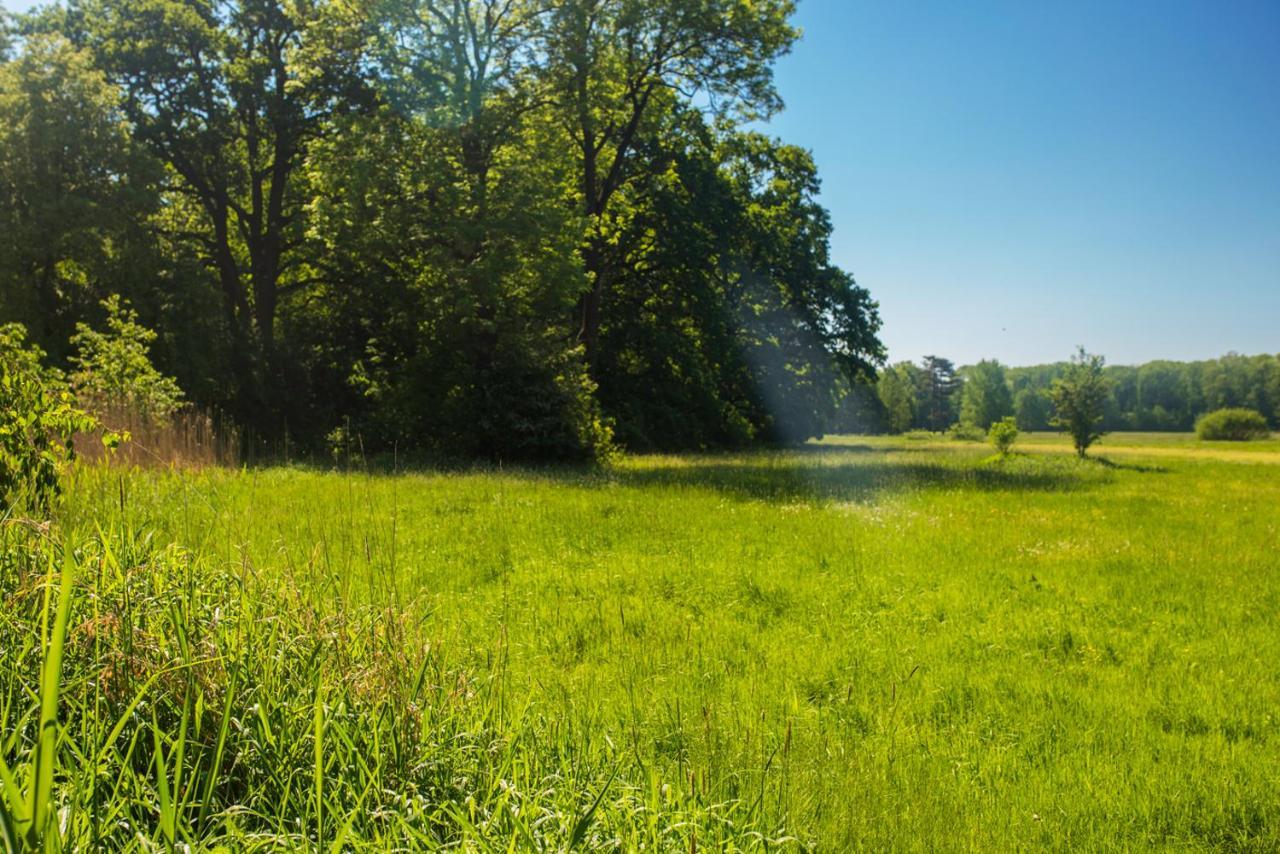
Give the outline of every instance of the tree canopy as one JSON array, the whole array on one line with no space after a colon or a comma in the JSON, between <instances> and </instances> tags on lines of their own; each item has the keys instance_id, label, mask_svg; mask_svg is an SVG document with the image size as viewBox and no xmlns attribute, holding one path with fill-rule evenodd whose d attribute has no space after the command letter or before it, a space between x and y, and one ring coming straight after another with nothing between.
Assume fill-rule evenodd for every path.
<instances>
[{"instance_id":1,"label":"tree canopy","mask_svg":"<svg viewBox=\"0 0 1280 854\"><path fill-rule=\"evenodd\" d=\"M264 438L286 435L318 447L336 430L358 433L365 449L416 448L442 454L518 459L595 457L615 442L638 448L710 447L803 439L828 430L842 398L873 379L884 357L875 300L829 260L830 220L817 201L819 178L809 153L747 127L781 109L771 66L797 39L790 0L576 0L548 5L524 0L385 0L370 4L268 0L85 0L13 19L0 65L1 310L66 368L77 327L102 328L111 296L129 302L141 326L157 331L150 355L196 405L223 409Z\"/></svg>"}]
</instances>

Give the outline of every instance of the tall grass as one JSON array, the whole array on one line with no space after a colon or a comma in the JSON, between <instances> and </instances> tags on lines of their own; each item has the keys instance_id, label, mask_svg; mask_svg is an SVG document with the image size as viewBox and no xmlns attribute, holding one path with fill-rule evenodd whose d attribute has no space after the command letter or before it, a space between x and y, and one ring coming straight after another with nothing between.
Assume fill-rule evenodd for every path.
<instances>
[{"instance_id":1,"label":"tall grass","mask_svg":"<svg viewBox=\"0 0 1280 854\"><path fill-rule=\"evenodd\" d=\"M2 756L16 758L16 768L4 767L4 834L11 850L147 849L224 844L239 850L280 847L406 849L469 843L491 848L598 845L607 835L600 820L605 805L616 830L625 825L630 844L667 847L703 815L735 815L737 805L704 804L698 799L654 801L658 792L612 786L621 761L615 749L549 714L503 697L502 639L490 638L486 654L496 666L481 674L462 667L409 629L422 615L414 611L321 602L246 563L229 570L128 526L105 529L71 543L10 524L4 529L6 611L1 630L0 671L8 676L0 704L6 735ZM9 644L23 637L41 638L39 643ZM638 820L647 809L655 812L654 821Z\"/></svg>"},{"instance_id":2,"label":"tall grass","mask_svg":"<svg viewBox=\"0 0 1280 854\"><path fill-rule=\"evenodd\" d=\"M1105 465L1050 454L986 461L986 449L859 441L801 452L627 460L606 471L512 471L382 476L284 469L132 472L88 467L73 477L53 525L8 521L0 527L0 718L7 843L14 848L85 849L579 850L1167 848L1274 849L1280 840L1274 781L1280 774L1280 680L1269 663L1278 657L1280 467L1163 456Z\"/></svg>"},{"instance_id":3,"label":"tall grass","mask_svg":"<svg viewBox=\"0 0 1280 854\"><path fill-rule=\"evenodd\" d=\"M157 419L123 406L98 408L94 413L107 430L128 434L129 439L110 452L106 451L101 441L102 431L76 437L75 448L88 462L106 462L130 468L152 468L174 466L185 468L199 468L215 466L237 467L243 454L241 431L228 419L189 406L180 409L163 419Z\"/></svg>"}]
</instances>

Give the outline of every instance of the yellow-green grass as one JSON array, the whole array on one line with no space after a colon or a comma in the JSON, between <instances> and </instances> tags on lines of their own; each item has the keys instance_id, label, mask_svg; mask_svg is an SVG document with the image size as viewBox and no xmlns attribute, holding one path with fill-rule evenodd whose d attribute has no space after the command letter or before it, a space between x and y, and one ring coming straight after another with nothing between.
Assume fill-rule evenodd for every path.
<instances>
[{"instance_id":1,"label":"yellow-green grass","mask_svg":"<svg viewBox=\"0 0 1280 854\"><path fill-rule=\"evenodd\" d=\"M1105 463L1113 456L1179 457L1185 459L1215 459L1240 462L1280 463L1280 438L1245 441L1206 441L1198 439L1195 433L1115 432L1105 435L1090 448L1089 453ZM814 444L824 447L837 447L853 443L876 448L908 447L913 448L927 447L942 450L984 445L982 440L956 439L945 434L917 431L905 437L881 436L856 437L844 436L829 436ZM1060 432L1023 432L1018 435L1014 448L1025 453L1075 453L1070 439Z\"/></svg>"},{"instance_id":2,"label":"yellow-green grass","mask_svg":"<svg viewBox=\"0 0 1280 854\"><path fill-rule=\"evenodd\" d=\"M1250 441L1210 441L1200 440L1195 433L1125 432L1115 432L1104 435L1095 447L1096 452L1104 455L1114 449L1142 449L1146 450L1169 449L1239 453L1266 453L1280 451L1280 438L1273 434L1270 438ZM1069 447L1069 440L1060 433L1050 432L1021 433L1019 441L1027 445L1034 446Z\"/></svg>"},{"instance_id":3,"label":"yellow-green grass","mask_svg":"<svg viewBox=\"0 0 1280 854\"><path fill-rule=\"evenodd\" d=\"M285 469L164 475L87 470L76 476L52 537L80 545L81 580L64 669L61 769L55 780L69 845L176 839L198 844L395 846L697 848L792 846L831 850L1127 850L1176 847L1276 851L1280 830L1280 468L1245 458L1129 452L1083 463L1066 454L1031 453L996 462L978 445L835 437L797 452L626 458L607 471L476 471L390 475ZM0 590L11 605L0 619L0 713L11 767L34 745L40 647L16 636L40 618L31 592L58 551L12 524L5 529L11 557ZM148 685L143 671L116 685L128 663L167 675ZM101 756L96 774L84 771L81 755ZM1033 435L1026 446L1067 447Z\"/></svg>"}]
</instances>

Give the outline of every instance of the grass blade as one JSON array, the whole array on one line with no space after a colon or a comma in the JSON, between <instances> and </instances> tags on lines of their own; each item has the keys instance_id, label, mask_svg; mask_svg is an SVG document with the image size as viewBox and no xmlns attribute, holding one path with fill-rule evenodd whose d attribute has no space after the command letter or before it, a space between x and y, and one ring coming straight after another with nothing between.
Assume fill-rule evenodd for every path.
<instances>
[{"instance_id":1,"label":"grass blade","mask_svg":"<svg viewBox=\"0 0 1280 854\"><path fill-rule=\"evenodd\" d=\"M33 759L33 783L30 793L27 813L31 821L27 831L27 842L33 849L40 845L51 813L52 787L56 758L58 705L64 645L72 600L75 560L69 544L64 549L57 606L53 629L50 635L45 657L41 685L39 736Z\"/></svg>"},{"instance_id":2,"label":"grass blade","mask_svg":"<svg viewBox=\"0 0 1280 854\"><path fill-rule=\"evenodd\" d=\"M568 850L573 850L581 843L590 827L593 818L619 771L620 765L615 765L614 769L607 781L602 787L591 807L579 818L574 827L568 846Z\"/></svg>"}]
</instances>

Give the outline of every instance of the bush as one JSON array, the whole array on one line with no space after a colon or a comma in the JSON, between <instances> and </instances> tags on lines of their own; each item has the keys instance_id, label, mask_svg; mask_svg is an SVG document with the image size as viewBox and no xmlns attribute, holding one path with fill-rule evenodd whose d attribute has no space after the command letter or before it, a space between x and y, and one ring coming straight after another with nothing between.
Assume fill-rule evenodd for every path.
<instances>
[{"instance_id":1,"label":"bush","mask_svg":"<svg viewBox=\"0 0 1280 854\"><path fill-rule=\"evenodd\" d=\"M1264 417L1256 411L1242 408L1228 408L1218 410L1201 416L1196 423L1196 432L1199 439L1206 440L1246 441L1267 438L1270 434L1268 425Z\"/></svg>"},{"instance_id":2,"label":"bush","mask_svg":"<svg viewBox=\"0 0 1280 854\"><path fill-rule=\"evenodd\" d=\"M101 302L107 313L107 332L98 332L80 322L70 342L79 349L73 360L77 368L70 380L81 400L90 405L100 414L102 410L124 410L163 425L182 404L183 394L175 380L160 373L149 359L150 346L157 336L155 332L139 324L137 314L116 295Z\"/></svg>"},{"instance_id":3,"label":"bush","mask_svg":"<svg viewBox=\"0 0 1280 854\"><path fill-rule=\"evenodd\" d=\"M982 442L987 436L982 429L978 427L961 423L955 423L947 431L947 437L954 441Z\"/></svg>"},{"instance_id":4,"label":"bush","mask_svg":"<svg viewBox=\"0 0 1280 854\"><path fill-rule=\"evenodd\" d=\"M1011 451L1019 433L1015 417L1009 416L993 423L988 433L988 439L1001 456L1007 456Z\"/></svg>"},{"instance_id":5,"label":"bush","mask_svg":"<svg viewBox=\"0 0 1280 854\"><path fill-rule=\"evenodd\" d=\"M58 474L64 464L74 458L72 439L75 434L97 429L96 419L76 407L74 398L60 373L42 365L44 351L27 343L25 328L19 324L0 325L0 513L25 501L33 509L43 509L58 492ZM119 438L109 433L102 441L113 445Z\"/></svg>"}]
</instances>

